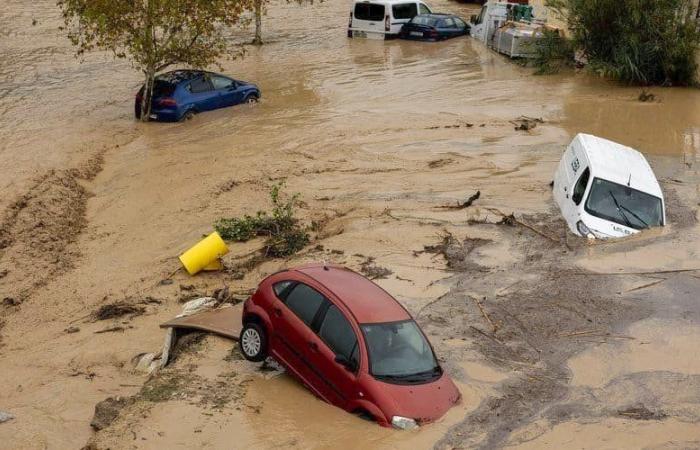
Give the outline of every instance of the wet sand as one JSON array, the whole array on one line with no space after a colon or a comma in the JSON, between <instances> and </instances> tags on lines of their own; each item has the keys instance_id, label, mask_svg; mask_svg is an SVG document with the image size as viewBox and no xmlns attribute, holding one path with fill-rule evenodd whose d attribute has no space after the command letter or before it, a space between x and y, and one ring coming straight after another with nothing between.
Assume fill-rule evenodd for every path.
<instances>
[{"instance_id":1,"label":"wet sand","mask_svg":"<svg viewBox=\"0 0 700 450\"><path fill-rule=\"evenodd\" d=\"M260 105L209 112L182 124L139 124L132 121L132 96L139 84L138 75L105 54L89 55L81 66L58 31L58 15L52 2L27 3L11 0L1 20L0 147L2 234L0 296L19 300L16 306L0 306L1 407L17 418L0 426L0 442L11 442L11 448L76 448L91 440L100 448L274 448L351 448L360 434L376 448L501 447L560 448L582 433L598 437L575 439L581 448L637 448L640 441L627 435L653 436L648 445L694 447L700 443L697 340L700 311L697 305L698 271L649 277L589 274L698 268L697 222L700 91L655 88L656 103L637 102L638 89L619 87L579 73L540 78L466 39L437 43L363 41L346 39L347 4L324 3L308 8L277 4L265 20L267 45L250 49L246 59L224 63L225 72L258 83L264 94ZM158 403L138 401L110 428L95 435L89 426L95 404L109 396L138 394L147 377L133 370L132 357L161 348L164 333L157 326L179 312L180 285L194 284L194 291L208 293L225 285L244 293L270 272L305 261L327 260L358 268L367 255L394 274L377 282L404 303L427 331L446 368L458 383L466 401L440 422L410 435L382 429L322 403L285 375L267 378L246 362L224 360L233 343L213 337L168 369L181 376L197 373L193 386L209 387L228 402L222 407L198 390ZM472 223L469 219L497 222L489 207L517 215L562 237L566 231L555 212L548 185L564 146L580 130L615 139L645 151L669 198L669 228L617 243L589 246L572 239L572 252L524 229ZM282 180L305 201L299 215L306 221L326 219L321 238L294 259L268 261L236 280L225 274L175 275L171 286L158 283L178 266L176 256L209 231L215 219L267 209L269 187ZM150 297L162 302L147 304L144 316L93 323L88 315L107 302ZM461 270L450 270L442 254L416 253L440 242L447 230L465 247ZM495 334L503 347L472 330L490 331L471 297L486 297L485 309L504 324ZM667 418L641 423L617 413L641 402ZM522 115L544 118L546 123L527 133L515 131L510 121ZM483 196L465 212L435 208L462 200L479 189ZM438 0L433 5L468 17L476 7ZM233 245L228 265L257 244ZM566 271L583 271L589 275L581 283ZM124 326L124 332L94 334L111 326Z\"/></svg>"}]
</instances>

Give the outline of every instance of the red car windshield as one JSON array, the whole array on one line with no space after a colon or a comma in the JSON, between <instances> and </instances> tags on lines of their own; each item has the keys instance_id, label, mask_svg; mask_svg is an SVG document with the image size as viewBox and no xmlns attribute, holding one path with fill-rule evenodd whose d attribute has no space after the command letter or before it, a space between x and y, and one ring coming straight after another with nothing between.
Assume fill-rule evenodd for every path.
<instances>
[{"instance_id":1,"label":"red car windshield","mask_svg":"<svg viewBox=\"0 0 700 450\"><path fill-rule=\"evenodd\" d=\"M415 322L411 320L377 324L365 324L361 326L367 344L370 363L370 372L375 378L402 383L412 383L427 382L439 377L442 373L441 369L429 344Z\"/></svg>"}]
</instances>

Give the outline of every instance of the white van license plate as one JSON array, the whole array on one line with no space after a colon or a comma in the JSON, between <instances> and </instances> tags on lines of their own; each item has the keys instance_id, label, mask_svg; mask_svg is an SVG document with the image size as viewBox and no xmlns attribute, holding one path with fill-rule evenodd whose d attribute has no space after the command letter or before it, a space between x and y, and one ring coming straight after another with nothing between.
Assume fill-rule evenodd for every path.
<instances>
[{"instance_id":1,"label":"white van license plate","mask_svg":"<svg viewBox=\"0 0 700 450\"><path fill-rule=\"evenodd\" d=\"M365 31L361 31L355 30L353 32L353 37L360 37L365 38L367 37L367 33Z\"/></svg>"},{"instance_id":2,"label":"white van license plate","mask_svg":"<svg viewBox=\"0 0 700 450\"><path fill-rule=\"evenodd\" d=\"M411 37L412 36L419 37L423 37L423 32L417 32L413 31L409 33Z\"/></svg>"}]
</instances>

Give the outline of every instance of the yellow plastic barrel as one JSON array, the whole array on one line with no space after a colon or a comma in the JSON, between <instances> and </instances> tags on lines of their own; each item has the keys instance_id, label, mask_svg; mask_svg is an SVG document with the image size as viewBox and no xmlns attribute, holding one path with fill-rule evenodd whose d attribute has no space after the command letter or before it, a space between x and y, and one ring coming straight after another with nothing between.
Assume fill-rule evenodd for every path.
<instances>
[{"instance_id":1,"label":"yellow plastic barrel","mask_svg":"<svg viewBox=\"0 0 700 450\"><path fill-rule=\"evenodd\" d=\"M229 252L228 247L218 233L214 232L199 242L184 253L178 257L181 262L190 275L194 275L200 271L217 262L218 259Z\"/></svg>"}]
</instances>

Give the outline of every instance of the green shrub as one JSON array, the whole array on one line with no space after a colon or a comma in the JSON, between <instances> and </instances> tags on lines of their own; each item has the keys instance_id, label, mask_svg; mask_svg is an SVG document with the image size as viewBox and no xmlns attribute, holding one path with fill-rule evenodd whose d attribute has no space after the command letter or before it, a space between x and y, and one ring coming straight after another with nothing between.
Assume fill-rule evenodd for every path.
<instances>
[{"instance_id":1,"label":"green shrub","mask_svg":"<svg viewBox=\"0 0 700 450\"><path fill-rule=\"evenodd\" d=\"M547 4L562 13L569 27L576 48L582 50L588 61L590 68L601 75L628 83L641 84L689 85L694 84L697 70L696 53L700 45L700 32L691 0L548 0Z\"/></svg>"},{"instance_id":2,"label":"green shrub","mask_svg":"<svg viewBox=\"0 0 700 450\"><path fill-rule=\"evenodd\" d=\"M214 225L215 230L226 240L242 242L247 241L255 237L267 236L264 251L265 256L278 257L288 256L299 251L310 242L306 227L302 227L294 214L294 209L298 202L298 194L293 195L287 202L281 201L280 194L283 184L281 183L272 187L270 191L270 197L273 206L271 212L258 211L255 216L245 215L241 218L221 218Z\"/></svg>"},{"instance_id":3,"label":"green shrub","mask_svg":"<svg viewBox=\"0 0 700 450\"><path fill-rule=\"evenodd\" d=\"M564 67L571 67L574 63L574 49L571 40L564 37L556 30L544 29L542 38L535 41L534 48L534 58L532 58L531 63L536 69L535 75L540 75L553 74L558 72Z\"/></svg>"}]
</instances>

